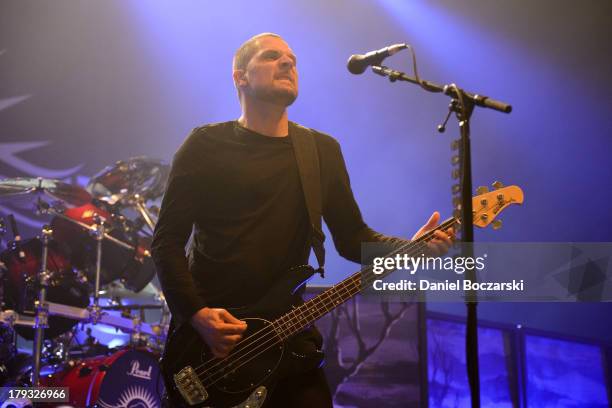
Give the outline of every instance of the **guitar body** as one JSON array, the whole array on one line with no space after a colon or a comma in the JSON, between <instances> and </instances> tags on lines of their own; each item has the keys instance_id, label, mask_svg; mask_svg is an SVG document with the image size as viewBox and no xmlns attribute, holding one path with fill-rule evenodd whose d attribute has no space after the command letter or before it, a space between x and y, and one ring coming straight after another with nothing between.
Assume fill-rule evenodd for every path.
<instances>
[{"instance_id":1,"label":"guitar body","mask_svg":"<svg viewBox=\"0 0 612 408\"><path fill-rule=\"evenodd\" d=\"M161 365L169 400L173 402L170 406L185 407L233 407L247 400L257 387L265 387L267 393L273 388L278 376L278 370L283 358L285 344L279 345L266 351L234 371L231 364L223 368L223 372L213 376L209 382L217 381L205 388L206 397L202 402L195 405L190 405L181 394L175 382L175 376L187 367L193 368L197 374L201 372L200 366L205 362L213 359L211 352L195 330L190 325L185 324L176 331L168 341ZM269 324L268 320L257 318L245 318L248 328L245 334L245 338ZM206 377L206 371L202 370L202 377Z\"/></svg>"},{"instance_id":2,"label":"guitar body","mask_svg":"<svg viewBox=\"0 0 612 408\"><path fill-rule=\"evenodd\" d=\"M312 275L314 271L310 266L290 269L281 281L273 287L254 306L237 309L228 309L233 315L247 323L247 329L242 339L226 359L215 359L208 347L190 324L184 324L172 332L168 338L161 363L161 369L170 406L175 407L206 407L219 408L239 406L260 407L273 389L277 381L297 365L303 365L306 369L319 366L322 360L322 353L305 356L300 352L293 352L291 339L283 341L277 336L271 322L291 310L299 297L294 294Z\"/></svg>"}]
</instances>

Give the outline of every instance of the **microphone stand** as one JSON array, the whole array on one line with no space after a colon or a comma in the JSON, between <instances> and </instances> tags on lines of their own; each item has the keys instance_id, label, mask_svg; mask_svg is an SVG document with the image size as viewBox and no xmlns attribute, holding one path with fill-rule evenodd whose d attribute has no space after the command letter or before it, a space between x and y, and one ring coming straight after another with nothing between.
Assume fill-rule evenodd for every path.
<instances>
[{"instance_id":1,"label":"microphone stand","mask_svg":"<svg viewBox=\"0 0 612 408\"><path fill-rule=\"evenodd\" d=\"M497 101L485 96L465 91L454 84L441 86L432 82L410 77L403 72L392 70L383 66L372 66L373 72L384 77L388 77L391 82L400 81L409 82L420 86L429 92L442 93L451 97L449 111L443 124L438 126L438 131L443 133L450 115L454 112L459 122L461 139L452 143L453 150L459 149L458 163L461 167L458 173L453 172L453 178L460 178L460 183L453 186L453 194L460 193L460 200L453 200L455 215L461 216L462 257L473 257L473 250L474 235L473 228L471 159L470 136L470 120L475 106L488 108L506 113L511 113L512 106L503 102ZM465 297L467 312L466 335L466 356L468 380L470 386L471 404L472 408L480 408L480 393L478 351L478 326L477 309L478 301L476 291L472 290L466 292ZM466 268L465 278L475 282L477 278L473 268Z\"/></svg>"}]
</instances>

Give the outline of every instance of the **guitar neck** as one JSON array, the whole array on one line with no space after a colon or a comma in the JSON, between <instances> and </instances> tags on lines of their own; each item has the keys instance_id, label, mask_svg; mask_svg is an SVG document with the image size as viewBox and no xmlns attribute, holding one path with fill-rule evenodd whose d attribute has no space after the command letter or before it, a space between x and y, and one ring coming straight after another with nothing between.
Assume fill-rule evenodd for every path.
<instances>
[{"instance_id":1,"label":"guitar neck","mask_svg":"<svg viewBox=\"0 0 612 408\"><path fill-rule=\"evenodd\" d=\"M338 307L359 293L365 285L376 279L381 279L393 272L392 270L375 275L372 272L372 266L368 265L352 275L301 305L275 320L273 326L280 337L285 339L299 332ZM386 256L402 255L415 256L421 254L426 245L433 237L436 230L446 230L454 226L457 221L453 216L434 229L428 232L417 239L396 249Z\"/></svg>"}]
</instances>

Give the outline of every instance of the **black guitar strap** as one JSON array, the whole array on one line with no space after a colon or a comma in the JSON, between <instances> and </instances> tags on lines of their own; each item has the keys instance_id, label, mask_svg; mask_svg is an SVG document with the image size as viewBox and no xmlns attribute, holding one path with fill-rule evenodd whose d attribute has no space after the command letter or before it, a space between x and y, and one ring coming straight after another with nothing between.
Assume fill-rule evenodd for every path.
<instances>
[{"instance_id":1,"label":"black guitar strap","mask_svg":"<svg viewBox=\"0 0 612 408\"><path fill-rule=\"evenodd\" d=\"M292 138L292 143L302 186L311 227L311 245L319 266L318 272L324 277L325 250L323 245L325 238L322 229L322 198L321 177L318 153L313 135L311 130L293 122L289 122L289 132Z\"/></svg>"}]
</instances>

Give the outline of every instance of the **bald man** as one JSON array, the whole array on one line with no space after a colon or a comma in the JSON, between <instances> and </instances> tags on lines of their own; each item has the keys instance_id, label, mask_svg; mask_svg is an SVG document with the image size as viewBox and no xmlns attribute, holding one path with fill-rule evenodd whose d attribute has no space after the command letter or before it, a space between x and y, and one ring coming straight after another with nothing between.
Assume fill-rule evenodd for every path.
<instances>
[{"instance_id":1,"label":"bald man","mask_svg":"<svg viewBox=\"0 0 612 408\"><path fill-rule=\"evenodd\" d=\"M176 153L151 247L162 287L173 316L173 325L191 324L216 357L226 357L241 338L247 326L226 309L254 304L290 267L308 263L311 245L311 228L292 143L298 125L288 120L287 109L298 97L297 57L287 43L277 34L263 33L248 39L236 52L233 62L233 77L241 108L241 116L236 120L195 128ZM333 237L335 246L342 257L360 263L361 242L407 243L402 239L383 235L368 227L362 217L352 192L347 171L338 142L330 136L311 129L306 130L315 143L320 163L323 217ZM332 398L321 367L298 371L282 379L268 398L270 407L332 407ZM452 235L438 231L429 246L432 254L445 253L452 242ZM295 336L303 343L312 345L312 349L322 349L321 337L316 328L310 328ZM439 224L439 214L435 212L429 220L412 238L417 237ZM193 238L186 258L184 248L193 230Z\"/></svg>"}]
</instances>

